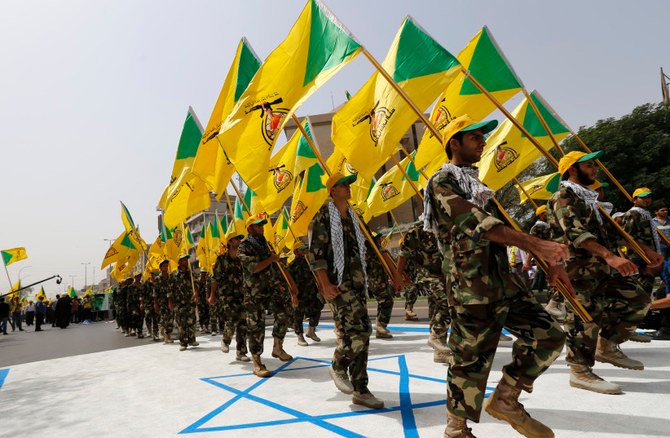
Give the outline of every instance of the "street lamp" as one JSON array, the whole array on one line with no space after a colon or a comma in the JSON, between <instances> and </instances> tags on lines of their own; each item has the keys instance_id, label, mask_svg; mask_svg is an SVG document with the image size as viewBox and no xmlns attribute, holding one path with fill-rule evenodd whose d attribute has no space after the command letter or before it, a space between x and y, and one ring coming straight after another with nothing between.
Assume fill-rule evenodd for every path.
<instances>
[{"instance_id":1,"label":"street lamp","mask_svg":"<svg viewBox=\"0 0 670 438\"><path fill-rule=\"evenodd\" d=\"M111 247L113 242L114 242L115 239L110 239L104 238L103 240L107 242L109 242L109 246Z\"/></svg>"},{"instance_id":2,"label":"street lamp","mask_svg":"<svg viewBox=\"0 0 670 438\"><path fill-rule=\"evenodd\" d=\"M81 265L84 265L85 276L85 280L84 289L88 288L87 287L87 268L89 264L90 266L90 262L82 262Z\"/></svg>"},{"instance_id":3,"label":"street lamp","mask_svg":"<svg viewBox=\"0 0 670 438\"><path fill-rule=\"evenodd\" d=\"M29 265L29 266L22 267L19 271L18 276L19 283L21 280L21 274L24 269L30 268L33 267Z\"/></svg>"},{"instance_id":4,"label":"street lamp","mask_svg":"<svg viewBox=\"0 0 670 438\"><path fill-rule=\"evenodd\" d=\"M69 276L71 279L71 286L74 290L74 277L75 279L76 275L69 275Z\"/></svg>"}]
</instances>

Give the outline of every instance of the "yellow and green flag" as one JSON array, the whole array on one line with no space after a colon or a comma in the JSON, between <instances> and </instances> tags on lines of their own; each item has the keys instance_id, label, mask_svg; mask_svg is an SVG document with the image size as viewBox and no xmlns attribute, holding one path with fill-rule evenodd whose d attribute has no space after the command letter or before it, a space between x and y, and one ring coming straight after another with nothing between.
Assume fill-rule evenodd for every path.
<instances>
[{"instance_id":1,"label":"yellow and green flag","mask_svg":"<svg viewBox=\"0 0 670 438\"><path fill-rule=\"evenodd\" d=\"M71 286L68 291L68 295L72 298L78 297L77 296L77 294L74 288Z\"/></svg>"},{"instance_id":2,"label":"yellow and green flag","mask_svg":"<svg viewBox=\"0 0 670 438\"><path fill-rule=\"evenodd\" d=\"M479 179L493 190L499 190L541 156L541 152L535 147L527 137L508 120L504 120L490 135L479 163ZM543 148L548 150L555 146L553 142L525 97L512 114ZM532 91L530 95L558 143L571 134L567 126L544 100L537 91Z\"/></svg>"},{"instance_id":3,"label":"yellow and green flag","mask_svg":"<svg viewBox=\"0 0 670 438\"><path fill-rule=\"evenodd\" d=\"M213 224L204 224L201 231L199 240L196 251L196 255L198 260L200 269L211 273L213 265L213 254L210 247L211 245L211 232L207 228L211 229Z\"/></svg>"},{"instance_id":4,"label":"yellow and green flag","mask_svg":"<svg viewBox=\"0 0 670 438\"><path fill-rule=\"evenodd\" d=\"M329 195L323 180L325 173L318 162L304 172L295 186L290 213L290 226L296 238L308 235L309 224L328 197Z\"/></svg>"},{"instance_id":5,"label":"yellow and green flag","mask_svg":"<svg viewBox=\"0 0 670 438\"><path fill-rule=\"evenodd\" d=\"M250 179L245 181L253 190L268 214L272 214L280 209L292 194L295 177L318 161L316 156L307 141L298 128L291 138L268 162L267 173L259 171ZM312 130L309 122L306 118L302 124L308 136L312 139Z\"/></svg>"},{"instance_id":6,"label":"yellow and green flag","mask_svg":"<svg viewBox=\"0 0 670 438\"><path fill-rule=\"evenodd\" d=\"M208 187L220 196L223 194L235 170L216 137L220 131L222 123L231 112L236 103L261 65L261 61L255 53L246 38L242 38L238 45L233 62L229 70L207 125L198 149L192 171L207 183Z\"/></svg>"},{"instance_id":7,"label":"yellow and green flag","mask_svg":"<svg viewBox=\"0 0 670 438\"><path fill-rule=\"evenodd\" d=\"M541 176L525 181L521 182L522 189L516 185L520 198L521 205L529 200L524 191L528 194L532 200L546 200L550 199L553 193L557 191L560 180L558 172L557 172Z\"/></svg>"},{"instance_id":8,"label":"yellow and green flag","mask_svg":"<svg viewBox=\"0 0 670 438\"><path fill-rule=\"evenodd\" d=\"M286 38L268 57L259 69L229 115L222 124L218 138L232 163L245 181L249 181L261 169L267 169L271 152L283 127L295 110L315 91L362 51L362 47L336 19L332 13L318 0L309 0Z\"/></svg>"},{"instance_id":9,"label":"yellow and green flag","mask_svg":"<svg viewBox=\"0 0 670 438\"><path fill-rule=\"evenodd\" d=\"M43 297L45 301L47 298L46 294L43 287L43 285L40 289L40 291L36 294L35 299L38 300L39 300L40 297Z\"/></svg>"},{"instance_id":10,"label":"yellow and green flag","mask_svg":"<svg viewBox=\"0 0 670 438\"><path fill-rule=\"evenodd\" d=\"M409 105L379 72L375 72L363 87L334 115L332 123L332 140L335 148L347 158L348 162L358 170L359 174L369 180L397 148L399 141L418 117ZM425 111L443 89L457 77L460 68L458 60L430 36L408 16L403 22L382 65L385 69L421 111Z\"/></svg>"},{"instance_id":11,"label":"yellow and green flag","mask_svg":"<svg viewBox=\"0 0 670 438\"><path fill-rule=\"evenodd\" d=\"M7 296L8 298L9 299L14 298L13 297L21 287L21 281L19 280L13 284L8 292Z\"/></svg>"},{"instance_id":12,"label":"yellow and green flag","mask_svg":"<svg viewBox=\"0 0 670 438\"><path fill-rule=\"evenodd\" d=\"M108 249L103 259L100 270L111 264L119 262L121 260L128 257L132 253L141 251L141 248L132 240L130 232L124 231L112 244Z\"/></svg>"},{"instance_id":13,"label":"yellow and green flag","mask_svg":"<svg viewBox=\"0 0 670 438\"><path fill-rule=\"evenodd\" d=\"M523 85L500 49L489 29L485 25L478 33L458 55L459 61L488 92L502 104L518 93ZM430 119L441 133L452 119L468 114L477 122L483 119L494 110L495 106L487 96L481 93L462 72L458 76L439 97L432 111ZM417 166L422 167L433 161L439 155L445 163L447 159L443 145L426 129L419 146L415 162Z\"/></svg>"},{"instance_id":14,"label":"yellow and green flag","mask_svg":"<svg viewBox=\"0 0 670 438\"><path fill-rule=\"evenodd\" d=\"M18 261L26 259L27 257L26 249L23 247L14 248L2 250L1 249L0 253L2 257L4 265L7 266Z\"/></svg>"},{"instance_id":15,"label":"yellow and green flag","mask_svg":"<svg viewBox=\"0 0 670 438\"><path fill-rule=\"evenodd\" d=\"M147 245L141 237L139 233L139 227L136 226L128 209L122 201L121 204L121 216L124 227L129 239L131 240L134 246L143 250L147 250Z\"/></svg>"}]
</instances>

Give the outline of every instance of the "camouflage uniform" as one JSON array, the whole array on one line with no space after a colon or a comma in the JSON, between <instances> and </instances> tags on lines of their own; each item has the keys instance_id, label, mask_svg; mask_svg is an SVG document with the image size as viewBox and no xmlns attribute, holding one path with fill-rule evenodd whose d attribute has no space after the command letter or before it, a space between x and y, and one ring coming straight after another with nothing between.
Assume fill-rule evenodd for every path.
<instances>
[{"instance_id":1,"label":"camouflage uniform","mask_svg":"<svg viewBox=\"0 0 670 438\"><path fill-rule=\"evenodd\" d=\"M621 276L613 270L600 258L581 247L584 242L591 239L608 249L616 253L618 238L613 228L603 219L602 226L598 221L595 212L569 188L562 185L548 202L547 214L553 240L569 245L570 257L565 266L579 300L593 319L592 323L584 323L569 310L565 326L567 334L567 362L592 367L594 363L598 332L600 336L616 344L624 343L634 331L637 323L643 319L650 304L650 299L636 282L630 278Z\"/></svg>"},{"instance_id":2,"label":"camouflage uniform","mask_svg":"<svg viewBox=\"0 0 670 438\"><path fill-rule=\"evenodd\" d=\"M195 304L193 301L193 289L191 281L191 275L188 269L181 271L178 270L172 273L170 279L170 289L167 297L172 299L175 309L175 318L179 334L179 341L181 346L186 346L196 341L195 335L196 331L196 313Z\"/></svg>"},{"instance_id":3,"label":"camouflage uniform","mask_svg":"<svg viewBox=\"0 0 670 438\"><path fill-rule=\"evenodd\" d=\"M298 290L298 306L294 311L294 323L293 325L296 335L304 334L303 323L303 318L308 317L310 327L317 327L324 304L323 299L319 293L315 280L305 256L296 256L295 260L289 265L288 269L293 278L296 283Z\"/></svg>"},{"instance_id":4,"label":"camouflage uniform","mask_svg":"<svg viewBox=\"0 0 670 438\"><path fill-rule=\"evenodd\" d=\"M152 279L144 282L142 289L143 292L142 301L144 308L144 312L148 335L156 338L158 337L159 329L158 313L156 310L154 305L155 301L155 287L154 280Z\"/></svg>"},{"instance_id":5,"label":"camouflage uniform","mask_svg":"<svg viewBox=\"0 0 670 438\"><path fill-rule=\"evenodd\" d=\"M551 240L551 229L548 223L538 220L531 228L529 233L538 238L544 240ZM539 292L546 286L546 275L543 270L538 268L535 281L534 282L537 286ZM549 287L549 299L557 303L561 303L564 302L564 296L554 288L551 284Z\"/></svg>"},{"instance_id":6,"label":"camouflage uniform","mask_svg":"<svg viewBox=\"0 0 670 438\"><path fill-rule=\"evenodd\" d=\"M442 271L442 255L440 251L434 234L424 231L422 223L417 223L406 233L400 248L400 255L409 260L413 260L417 268L416 283L422 289L429 292L432 299L431 302L433 309L430 321L431 334L438 339L446 340L450 322L448 297L445 276Z\"/></svg>"},{"instance_id":7,"label":"camouflage uniform","mask_svg":"<svg viewBox=\"0 0 670 438\"><path fill-rule=\"evenodd\" d=\"M244 304L244 269L242 263L239 258L232 258L227 252L217 257L213 271L213 277L218 287L216 293L217 307L221 310L218 317L220 327L223 333L223 342L228 346L231 342L234 333L236 337L236 348L239 353L246 354L247 350L246 343L247 333L246 318Z\"/></svg>"},{"instance_id":8,"label":"camouflage uniform","mask_svg":"<svg viewBox=\"0 0 670 438\"><path fill-rule=\"evenodd\" d=\"M411 260L407 260L405 267L405 271L410 280L412 284L410 286L406 287L404 292L405 298L405 309L412 308L415 304L418 298L419 290L416 284L416 277L417 271L416 264Z\"/></svg>"},{"instance_id":9,"label":"camouflage uniform","mask_svg":"<svg viewBox=\"0 0 670 438\"><path fill-rule=\"evenodd\" d=\"M337 286L340 292L338 296L329 302L333 309L334 319L340 323L343 339L335 349L332 366L335 371L348 371L355 391L362 393L369 392L367 388L368 382L367 365L371 324L367 310L365 277L359 252L354 227L350 217L342 218L342 226L344 249L344 270L341 284L338 284L335 271L334 256L331 238L329 210L327 201L315 216L310 225L310 266L313 271L321 269L326 270L331 283Z\"/></svg>"},{"instance_id":10,"label":"camouflage uniform","mask_svg":"<svg viewBox=\"0 0 670 438\"><path fill-rule=\"evenodd\" d=\"M246 310L249 350L252 355L261 355L263 351L263 344L265 336L265 309L272 311L274 318L273 337L283 341L292 317L292 306L287 284L275 263L258 273L253 272L258 263L271 256L264 236L254 236L250 235L239 245L239 258L244 268L244 290L245 294L244 305Z\"/></svg>"},{"instance_id":11,"label":"camouflage uniform","mask_svg":"<svg viewBox=\"0 0 670 438\"><path fill-rule=\"evenodd\" d=\"M394 293L391 287L389 277L382 263L369 243L366 242L367 251L366 253L368 281L368 292L369 296L374 297L377 301L377 310L376 321L384 327L389 323L393 309L394 299ZM378 244L378 248L383 252L385 251Z\"/></svg>"},{"instance_id":12,"label":"camouflage uniform","mask_svg":"<svg viewBox=\"0 0 670 438\"><path fill-rule=\"evenodd\" d=\"M211 277L208 272L205 279L199 278L196 283L196 287L199 292L199 298L197 304L198 322L202 331L208 331L210 327L211 315L211 310L206 298L211 288Z\"/></svg>"},{"instance_id":13,"label":"camouflage uniform","mask_svg":"<svg viewBox=\"0 0 670 438\"><path fill-rule=\"evenodd\" d=\"M532 392L534 380L546 370L559 355L564 343L565 335L560 326L542 307L525 287L521 279L510 272L505 247L483 238L484 233L503 223L497 216L501 214L491 200L483 209L469 202L470 196L461 189L453 173L441 170L432 177L427 188L427 198L432 211L436 237L443 256L443 271L451 283L448 299L453 306L452 332L448 344L454 355L447 374L448 392L447 409L453 415L479 421L487 380L503 326L517 337L512 352L513 360L503 368L503 378L509 385L528 392Z\"/></svg>"},{"instance_id":14,"label":"camouflage uniform","mask_svg":"<svg viewBox=\"0 0 670 438\"><path fill-rule=\"evenodd\" d=\"M653 236L651 227L654 226L649 220L645 219L642 214L634 209L629 209L622 218L622 226L626 232L632 236L637 241L644 244L653 250L657 251L656 245ZM651 296L653 289L655 277L644 272L647 265L635 251L628 250L629 259L638 266L640 274L638 278L640 284L647 295Z\"/></svg>"},{"instance_id":15,"label":"camouflage uniform","mask_svg":"<svg viewBox=\"0 0 670 438\"><path fill-rule=\"evenodd\" d=\"M158 304L160 325L165 335L171 335L174 327L174 312L169 309L168 301L168 297L170 293L170 275L164 276L161 274L155 279L154 292L155 298Z\"/></svg>"},{"instance_id":16,"label":"camouflage uniform","mask_svg":"<svg viewBox=\"0 0 670 438\"><path fill-rule=\"evenodd\" d=\"M116 315L116 317L118 324L121 328L123 333L128 333L129 331L128 327L127 308L127 304L128 286L120 284L117 289L115 293L114 300Z\"/></svg>"},{"instance_id":17,"label":"camouflage uniform","mask_svg":"<svg viewBox=\"0 0 670 438\"><path fill-rule=\"evenodd\" d=\"M138 336L142 336L143 328L144 312L140 309L141 300L143 293L143 285L134 283L128 287L127 302L127 313L129 321L129 328L136 330Z\"/></svg>"}]
</instances>

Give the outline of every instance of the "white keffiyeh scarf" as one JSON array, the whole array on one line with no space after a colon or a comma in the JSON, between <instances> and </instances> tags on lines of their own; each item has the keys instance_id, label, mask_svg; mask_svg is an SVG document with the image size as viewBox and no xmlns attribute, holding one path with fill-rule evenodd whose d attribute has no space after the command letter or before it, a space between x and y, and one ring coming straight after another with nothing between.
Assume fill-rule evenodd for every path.
<instances>
[{"instance_id":1,"label":"white keffiyeh scarf","mask_svg":"<svg viewBox=\"0 0 670 438\"><path fill-rule=\"evenodd\" d=\"M479 181L478 176L479 169L472 167L460 167L451 163L447 163L442 166L441 170L454 176L460 189L466 194L468 200L479 207L484 208L491 199L495 196L495 192ZM432 209L432 181L435 176L434 174L428 182L424 194L424 230L430 232L436 232L436 223Z\"/></svg>"},{"instance_id":2,"label":"white keffiyeh scarf","mask_svg":"<svg viewBox=\"0 0 670 438\"><path fill-rule=\"evenodd\" d=\"M570 181L565 180L560 182L561 185L570 189L593 210L597 220L599 224L603 225L603 220L598 207L598 192L592 190L588 188L575 183Z\"/></svg>"},{"instance_id":3,"label":"white keffiyeh scarf","mask_svg":"<svg viewBox=\"0 0 670 438\"><path fill-rule=\"evenodd\" d=\"M652 216L647 210L640 207L634 206L629 210L638 212L648 223L651 229L654 242L655 250L660 253L660 238L657 230L652 221Z\"/></svg>"},{"instance_id":4,"label":"white keffiyeh scarf","mask_svg":"<svg viewBox=\"0 0 670 438\"><path fill-rule=\"evenodd\" d=\"M339 211L333 202L328 203L331 236L331 240L333 248L334 258L334 265L337 276L338 288L342 283L345 263L344 258L344 243L343 236L342 219ZM348 212L354 228L360 258L365 280L367 286L366 254L365 238L359 226L355 213L351 207L348 207Z\"/></svg>"}]
</instances>

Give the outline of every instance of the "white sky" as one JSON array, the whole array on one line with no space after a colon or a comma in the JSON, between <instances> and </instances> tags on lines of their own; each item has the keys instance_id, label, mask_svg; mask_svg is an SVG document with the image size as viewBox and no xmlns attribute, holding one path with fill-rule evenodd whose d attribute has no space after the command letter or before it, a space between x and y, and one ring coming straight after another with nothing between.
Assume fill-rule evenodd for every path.
<instances>
[{"instance_id":1,"label":"white sky","mask_svg":"<svg viewBox=\"0 0 670 438\"><path fill-rule=\"evenodd\" d=\"M87 282L103 278L98 268L108 244L103 239L116 237L122 230L119 199L127 204L147 243L157 236L155 207L169 176L187 107L191 105L205 124L241 37L245 35L263 60L285 36L304 5L304 0L264 1L68 0L52 1L6 0L0 2L0 165L0 249L25 246L30 259L9 266L13 282L20 274L24 285L59 272L68 284L73 274L76 289L84 285L84 262L90 262ZM603 118L621 116L642 103L660 101L660 66L670 72L670 2L662 0L630 1L611 0L523 1L475 0L395 1L325 0L331 9L377 58L382 60L404 16L409 14L455 55L486 23L528 89L537 88L574 130ZM297 112L302 115L327 112L343 101L345 89L354 93L372 73L372 67L361 56L318 92ZM44 287L50 296L63 290L52 281ZM0 274L0 291L10 288L4 273Z\"/></svg>"}]
</instances>

